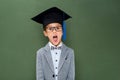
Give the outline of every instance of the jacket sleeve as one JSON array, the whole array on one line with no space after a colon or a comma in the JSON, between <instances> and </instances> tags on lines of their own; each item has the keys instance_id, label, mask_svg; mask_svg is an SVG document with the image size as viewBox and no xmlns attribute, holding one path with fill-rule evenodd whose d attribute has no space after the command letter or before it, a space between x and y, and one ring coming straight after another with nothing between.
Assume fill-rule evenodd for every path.
<instances>
[{"instance_id":1,"label":"jacket sleeve","mask_svg":"<svg viewBox=\"0 0 120 80\"><path fill-rule=\"evenodd\" d=\"M69 71L68 75L67 80L75 80L75 64L74 55L74 51L72 51L72 55L70 60L71 60Z\"/></svg>"},{"instance_id":2,"label":"jacket sleeve","mask_svg":"<svg viewBox=\"0 0 120 80\"><path fill-rule=\"evenodd\" d=\"M38 51L37 50L36 61L36 80L44 80L43 70L42 63L42 57L40 52Z\"/></svg>"}]
</instances>

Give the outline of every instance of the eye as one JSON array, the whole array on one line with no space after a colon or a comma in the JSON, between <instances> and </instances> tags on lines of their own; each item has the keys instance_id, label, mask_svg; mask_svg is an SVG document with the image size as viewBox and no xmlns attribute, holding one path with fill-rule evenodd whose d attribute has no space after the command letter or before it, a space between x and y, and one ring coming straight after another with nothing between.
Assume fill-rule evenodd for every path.
<instances>
[{"instance_id":1,"label":"eye","mask_svg":"<svg viewBox=\"0 0 120 80\"><path fill-rule=\"evenodd\" d=\"M49 27L51 28L47 28L50 30L52 30L52 27Z\"/></svg>"},{"instance_id":2,"label":"eye","mask_svg":"<svg viewBox=\"0 0 120 80\"><path fill-rule=\"evenodd\" d=\"M56 29L60 29L60 27L56 27Z\"/></svg>"}]
</instances>

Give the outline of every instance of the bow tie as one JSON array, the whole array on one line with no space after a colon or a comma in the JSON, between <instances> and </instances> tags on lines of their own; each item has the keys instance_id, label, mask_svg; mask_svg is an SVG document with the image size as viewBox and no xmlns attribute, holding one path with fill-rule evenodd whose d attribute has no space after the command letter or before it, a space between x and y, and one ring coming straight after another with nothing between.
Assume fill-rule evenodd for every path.
<instances>
[{"instance_id":1,"label":"bow tie","mask_svg":"<svg viewBox=\"0 0 120 80\"><path fill-rule=\"evenodd\" d=\"M57 47L53 46L51 46L51 50L61 50L61 46Z\"/></svg>"}]
</instances>

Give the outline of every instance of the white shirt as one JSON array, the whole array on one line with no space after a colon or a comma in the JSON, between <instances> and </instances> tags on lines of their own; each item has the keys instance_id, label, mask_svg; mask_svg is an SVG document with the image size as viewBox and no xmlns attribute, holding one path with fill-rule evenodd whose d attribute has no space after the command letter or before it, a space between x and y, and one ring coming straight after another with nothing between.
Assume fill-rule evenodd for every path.
<instances>
[{"instance_id":1,"label":"white shirt","mask_svg":"<svg viewBox=\"0 0 120 80\"><path fill-rule=\"evenodd\" d=\"M58 69L60 57L61 53L61 49L53 49L55 50L51 50L52 59L54 68L55 76L55 80L59 80L57 79L58 77L57 78L58 74ZM57 47L55 46L50 42L49 43L50 49L51 47L52 46ZM57 46L58 47L62 46L62 42Z\"/></svg>"}]
</instances>

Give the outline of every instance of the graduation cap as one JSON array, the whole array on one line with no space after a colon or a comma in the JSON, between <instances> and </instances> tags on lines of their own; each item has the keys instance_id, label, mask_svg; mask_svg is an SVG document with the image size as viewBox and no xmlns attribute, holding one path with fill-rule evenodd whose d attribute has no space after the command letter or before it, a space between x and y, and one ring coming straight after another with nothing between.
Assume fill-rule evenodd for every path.
<instances>
[{"instance_id":1,"label":"graduation cap","mask_svg":"<svg viewBox=\"0 0 120 80\"><path fill-rule=\"evenodd\" d=\"M53 8L50 8L44 11L36 16L32 18L32 20L38 23L43 24L43 26L44 30L46 26L51 23L60 23L62 25L63 31L63 37L66 38L65 36L66 36L65 32L66 34L66 30L63 29L66 29L65 26L66 28L65 23L64 21L72 17L68 15L68 14L56 7L51 7Z\"/></svg>"}]
</instances>

